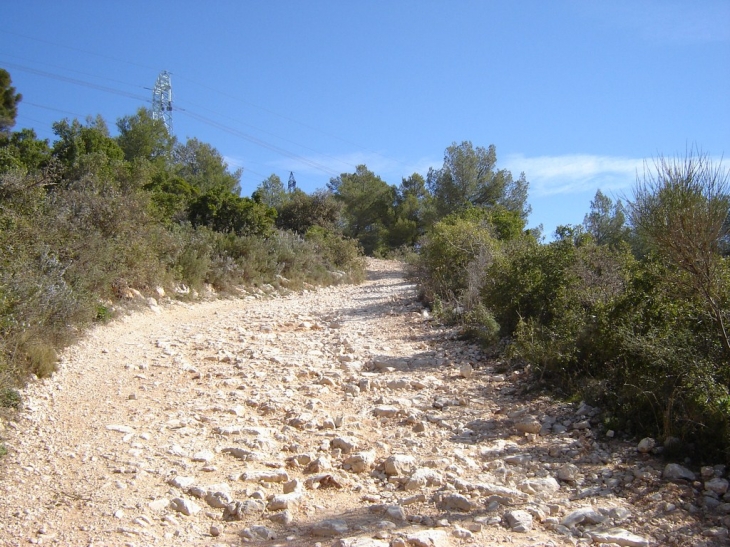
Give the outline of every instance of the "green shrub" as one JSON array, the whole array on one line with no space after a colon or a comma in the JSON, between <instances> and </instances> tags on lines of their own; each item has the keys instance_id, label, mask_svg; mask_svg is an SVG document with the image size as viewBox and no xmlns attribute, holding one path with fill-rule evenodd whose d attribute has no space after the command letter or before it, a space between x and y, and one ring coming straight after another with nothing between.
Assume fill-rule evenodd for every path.
<instances>
[{"instance_id":1,"label":"green shrub","mask_svg":"<svg viewBox=\"0 0 730 547\"><path fill-rule=\"evenodd\" d=\"M468 215L452 215L434 225L422 243L418 265L418 271L427 301L433 301L436 296L452 307L465 307L468 312L478 301L479 292L483 286L487 269L499 252L499 242L494 238L492 225L480 218L472 218Z\"/></svg>"},{"instance_id":2,"label":"green shrub","mask_svg":"<svg viewBox=\"0 0 730 547\"><path fill-rule=\"evenodd\" d=\"M305 240L312 245L316 253L322 257L324 267L329 271L343 271L351 282L361 282L365 275L365 263L362 249L357 241L346 237L319 226L313 226L307 232Z\"/></svg>"},{"instance_id":3,"label":"green shrub","mask_svg":"<svg viewBox=\"0 0 730 547\"><path fill-rule=\"evenodd\" d=\"M0 389L0 407L5 408L19 408L21 403L21 397L19 392L16 389L4 387Z\"/></svg>"},{"instance_id":4,"label":"green shrub","mask_svg":"<svg viewBox=\"0 0 730 547\"><path fill-rule=\"evenodd\" d=\"M724 347L715 334L716 324L706 311L702 297L683 290L687 286L676 277L684 275L653 259L648 259L636 265L625 291L616 301L600 328L600 334L613 351L604 353L603 372L613 395L605 403L616 414L632 421L634 430L640 433L653 433L664 438L675 437L702 445L708 456L721 454L728 458L730 415L728 387L730 383L730 370L724 357Z\"/></svg>"},{"instance_id":5,"label":"green shrub","mask_svg":"<svg viewBox=\"0 0 730 547\"><path fill-rule=\"evenodd\" d=\"M500 327L490 310L482 303L478 303L469 311L463 316L463 322L465 325L465 334L478 340L480 344L486 347L493 346L499 341Z\"/></svg>"},{"instance_id":6,"label":"green shrub","mask_svg":"<svg viewBox=\"0 0 730 547\"><path fill-rule=\"evenodd\" d=\"M192 200L188 208L189 219L193 226L206 226L217 232L228 233L234 233L239 236L246 235L266 236L272 232L276 216L276 210L254 200L238 196L219 186Z\"/></svg>"}]
</instances>

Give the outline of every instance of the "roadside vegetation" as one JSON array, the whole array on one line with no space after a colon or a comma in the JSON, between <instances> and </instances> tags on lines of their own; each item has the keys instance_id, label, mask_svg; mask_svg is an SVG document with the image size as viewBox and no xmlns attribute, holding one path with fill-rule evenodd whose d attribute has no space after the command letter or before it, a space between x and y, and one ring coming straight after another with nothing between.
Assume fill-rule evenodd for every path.
<instances>
[{"instance_id":1,"label":"roadside vegetation","mask_svg":"<svg viewBox=\"0 0 730 547\"><path fill-rule=\"evenodd\" d=\"M506 366L518 366L530 371L524 390L548 390L569 399L583 399L603 408L605 427L630 436L652 436L663 440L666 455L690 457L697 461L730 463L730 345L728 335L730 312L730 268L728 262L728 214L730 207L728 171L697 150L689 150L685 157L659 158L640 175L627 203L613 201L598 190L582 225L559 227L549 243L534 231L524 230L514 210L468 202L427 229L411 261L425 299L442 319L462 326L465 334L475 336L504 360Z\"/></svg>"},{"instance_id":2,"label":"roadside vegetation","mask_svg":"<svg viewBox=\"0 0 730 547\"><path fill-rule=\"evenodd\" d=\"M358 242L343 235L338 225L340 208L330 197L283 194L281 203L267 203L259 191L251 197L240 196L240 171L231 171L216 148L195 139L179 142L145 109L117 121L114 137L103 119L61 120L53 125L55 141L40 140L32 130L11 131L20 98L4 76L4 101L0 116L0 327L0 410L16 408L21 404L17 389L32 374L42 378L53 373L58 352L93 323L111 319L117 310L141 296L158 298L158 287L174 298L189 299L204 293L239 294L239 288L269 285L284 290L343 282L360 282L364 277L364 260Z\"/></svg>"},{"instance_id":3,"label":"roadside vegetation","mask_svg":"<svg viewBox=\"0 0 730 547\"><path fill-rule=\"evenodd\" d=\"M55 142L38 139L32 130L11 131L19 99L7 78L2 79L4 103L0 118L0 407L11 408L20 404L16 389L30 373L47 377L53 370L57 352L92 323L109 319L132 289L153 297L158 286L181 299L210 288L234 294L239 287L268 284L294 289L313 284L363 280L363 254L405 260L420 287L422 298L439 320L457 325L506 364L528 371L523 389L587 401L604 409L605 427L632 436L650 435L663 440L667 454L686 454L698 460L730 462L730 299L728 170L697 149L675 158L660 157L645 167L629 197L615 201L598 191L582 224L561 226L548 238L526 224L529 213L527 178L497 167L496 148L456 142L446 148L442 166L389 185L364 165L334 178L314 193L288 192L276 174L261 182L251 197L240 196L240 171L231 171L216 148L192 138L180 143L144 108L117 121L114 136L103 119L63 120L54 124Z\"/></svg>"}]
</instances>

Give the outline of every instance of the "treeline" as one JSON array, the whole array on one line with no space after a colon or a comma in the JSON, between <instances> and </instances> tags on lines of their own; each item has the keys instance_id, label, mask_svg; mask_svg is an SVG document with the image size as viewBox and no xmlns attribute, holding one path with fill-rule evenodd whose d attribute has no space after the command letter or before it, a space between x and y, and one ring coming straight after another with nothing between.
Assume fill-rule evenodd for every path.
<instances>
[{"instance_id":1,"label":"treeline","mask_svg":"<svg viewBox=\"0 0 730 547\"><path fill-rule=\"evenodd\" d=\"M65 120L53 124L54 142L38 138L32 130L9 131L14 119L5 112L0 133L0 407L18 403L15 388L30 373L43 377L53 372L57 351L91 323L111 317L118 301L137 291L148 297L157 295L157 287L178 298L191 298L207 289L235 293L239 287L268 284L289 289L364 279L364 263L358 242L342 235L338 219L339 210L326 198L320 205L319 196L292 196L282 217L258 195L243 198L240 194L240 171L231 171L218 150L194 138L179 143L149 111L142 109L117 121L117 135L113 137L103 119ZM283 221L290 229L278 229L276 220Z\"/></svg>"},{"instance_id":2,"label":"treeline","mask_svg":"<svg viewBox=\"0 0 730 547\"><path fill-rule=\"evenodd\" d=\"M339 230L346 236L357 240L368 255L391 256L395 250L413 248L438 220L467 206L476 206L487 209L504 230L520 232L524 229L529 210L527 203L528 184L523 174L515 180L509 171L496 169L496 150L494 146L487 148L475 147L468 141L447 147L442 168L429 170L426 178L417 173L403 179L398 186L389 184L363 165L357 166L354 173L344 173L330 180L325 188L310 195L300 191L287 193L279 176L273 175L259 185L252 198L277 210L277 227L298 231L306 230L311 222Z\"/></svg>"}]
</instances>

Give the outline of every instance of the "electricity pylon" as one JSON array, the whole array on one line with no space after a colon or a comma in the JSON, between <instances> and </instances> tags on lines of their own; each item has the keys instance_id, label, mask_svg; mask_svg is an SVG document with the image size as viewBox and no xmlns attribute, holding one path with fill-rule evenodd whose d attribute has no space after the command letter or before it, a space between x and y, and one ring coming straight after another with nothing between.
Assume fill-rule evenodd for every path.
<instances>
[{"instance_id":1,"label":"electricity pylon","mask_svg":"<svg viewBox=\"0 0 730 547\"><path fill-rule=\"evenodd\" d=\"M172 114L172 89L170 77L170 73L163 70L158 76L156 83L153 90L152 107L152 113L153 119L161 119L170 135L173 133Z\"/></svg>"}]
</instances>

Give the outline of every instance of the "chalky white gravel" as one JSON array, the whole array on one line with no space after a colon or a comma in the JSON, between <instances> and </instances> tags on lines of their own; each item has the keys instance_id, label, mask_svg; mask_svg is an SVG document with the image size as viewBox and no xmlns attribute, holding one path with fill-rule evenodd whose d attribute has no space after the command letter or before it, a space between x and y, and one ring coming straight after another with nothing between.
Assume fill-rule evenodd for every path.
<instances>
[{"instance_id":1,"label":"chalky white gravel","mask_svg":"<svg viewBox=\"0 0 730 547\"><path fill-rule=\"evenodd\" d=\"M616 441L604 445L588 410L539 398L519 396L520 375L501 372L474 347L455 339L453 330L436 325L416 300L416 287L405 279L399 263L369 259L366 283L258 298L215 300L201 303L161 302L161 311L137 311L88 333L81 342L65 351L54 377L33 383L23 393L23 408L0 432L9 452L0 462L0 545L278 545L443 546L468 545L565 546L590 541L590 531L620 528L612 537L622 545L720 545L724 538L720 521L699 521L683 509L693 486L669 484L656 475L662 464ZM700 534L710 527L718 537ZM513 518L523 520L509 530ZM634 469L646 471L636 479Z\"/></svg>"}]
</instances>

